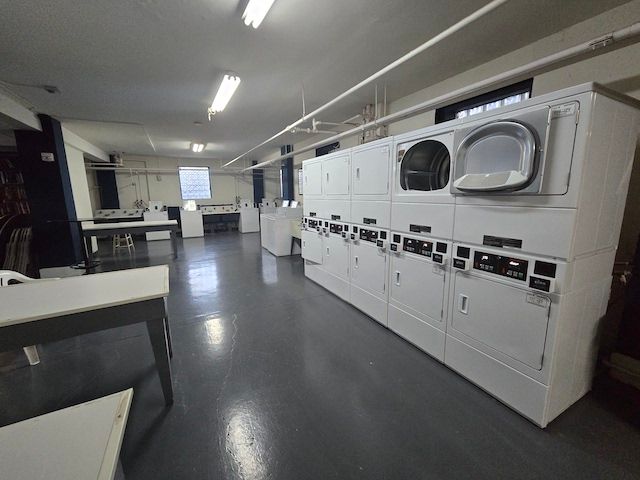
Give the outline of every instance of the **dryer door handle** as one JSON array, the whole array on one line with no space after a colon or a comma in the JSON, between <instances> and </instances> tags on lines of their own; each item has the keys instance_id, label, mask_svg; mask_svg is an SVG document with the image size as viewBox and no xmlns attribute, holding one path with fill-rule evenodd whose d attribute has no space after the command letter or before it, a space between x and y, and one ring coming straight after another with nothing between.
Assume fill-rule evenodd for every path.
<instances>
[{"instance_id":1,"label":"dryer door handle","mask_svg":"<svg viewBox=\"0 0 640 480\"><path fill-rule=\"evenodd\" d=\"M464 314L468 314L469 299L467 295L461 294L459 294L458 304L458 308L459 312Z\"/></svg>"},{"instance_id":2,"label":"dryer door handle","mask_svg":"<svg viewBox=\"0 0 640 480\"><path fill-rule=\"evenodd\" d=\"M400 286L400 271L396 271L395 274L395 284L398 286Z\"/></svg>"},{"instance_id":3,"label":"dryer door handle","mask_svg":"<svg viewBox=\"0 0 640 480\"><path fill-rule=\"evenodd\" d=\"M354 268L359 268L359 261L358 256L354 256Z\"/></svg>"},{"instance_id":4,"label":"dryer door handle","mask_svg":"<svg viewBox=\"0 0 640 480\"><path fill-rule=\"evenodd\" d=\"M360 180L360 169L358 166L356 169L356 176L357 180Z\"/></svg>"}]
</instances>

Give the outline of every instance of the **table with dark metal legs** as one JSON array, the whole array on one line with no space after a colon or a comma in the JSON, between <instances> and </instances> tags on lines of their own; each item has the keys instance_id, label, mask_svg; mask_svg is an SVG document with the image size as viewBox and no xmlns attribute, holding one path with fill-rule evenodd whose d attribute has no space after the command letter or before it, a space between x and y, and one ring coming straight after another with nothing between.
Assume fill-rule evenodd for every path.
<instances>
[{"instance_id":1,"label":"table with dark metal legs","mask_svg":"<svg viewBox=\"0 0 640 480\"><path fill-rule=\"evenodd\" d=\"M0 351L22 348L26 345L35 345L69 338L84 334L137 323L145 323L149 336L166 405L173 404L173 395L170 362L173 353L166 304L166 298L169 292L168 267L163 265L152 267L117 271L90 275L14 285L0 289Z\"/></svg>"}]
</instances>

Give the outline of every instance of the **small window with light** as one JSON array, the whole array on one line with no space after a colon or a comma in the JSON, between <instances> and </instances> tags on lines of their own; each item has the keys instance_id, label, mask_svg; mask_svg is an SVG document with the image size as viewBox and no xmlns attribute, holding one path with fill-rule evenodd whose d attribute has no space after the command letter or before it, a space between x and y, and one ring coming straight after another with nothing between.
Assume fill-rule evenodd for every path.
<instances>
[{"instance_id":1,"label":"small window with light","mask_svg":"<svg viewBox=\"0 0 640 480\"><path fill-rule=\"evenodd\" d=\"M212 197L209 167L179 167L178 171L181 193L181 198L184 200L194 200L211 199Z\"/></svg>"}]
</instances>

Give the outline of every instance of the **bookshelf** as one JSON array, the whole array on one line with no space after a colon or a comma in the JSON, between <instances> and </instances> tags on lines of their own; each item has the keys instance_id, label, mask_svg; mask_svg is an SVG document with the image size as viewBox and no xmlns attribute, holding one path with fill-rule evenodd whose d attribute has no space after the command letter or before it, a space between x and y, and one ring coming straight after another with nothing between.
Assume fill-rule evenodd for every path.
<instances>
[{"instance_id":1,"label":"bookshelf","mask_svg":"<svg viewBox=\"0 0 640 480\"><path fill-rule=\"evenodd\" d=\"M15 166L15 159L8 154L0 154L0 216L20 214L29 214L30 211L23 179L22 174Z\"/></svg>"}]
</instances>

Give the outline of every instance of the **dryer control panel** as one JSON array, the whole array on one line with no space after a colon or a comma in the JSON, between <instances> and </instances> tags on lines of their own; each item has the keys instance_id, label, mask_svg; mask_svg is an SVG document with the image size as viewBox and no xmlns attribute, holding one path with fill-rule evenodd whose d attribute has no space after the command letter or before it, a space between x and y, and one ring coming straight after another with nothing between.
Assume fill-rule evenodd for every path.
<instances>
[{"instance_id":1,"label":"dryer control panel","mask_svg":"<svg viewBox=\"0 0 640 480\"><path fill-rule=\"evenodd\" d=\"M505 255L495 250L491 251L487 249L477 250L475 248L462 245L454 245L454 257L451 266L460 271L467 271L471 270L500 276L532 289L550 293L556 292L556 283L559 267L564 273L564 265L524 255L516 257Z\"/></svg>"}]
</instances>

